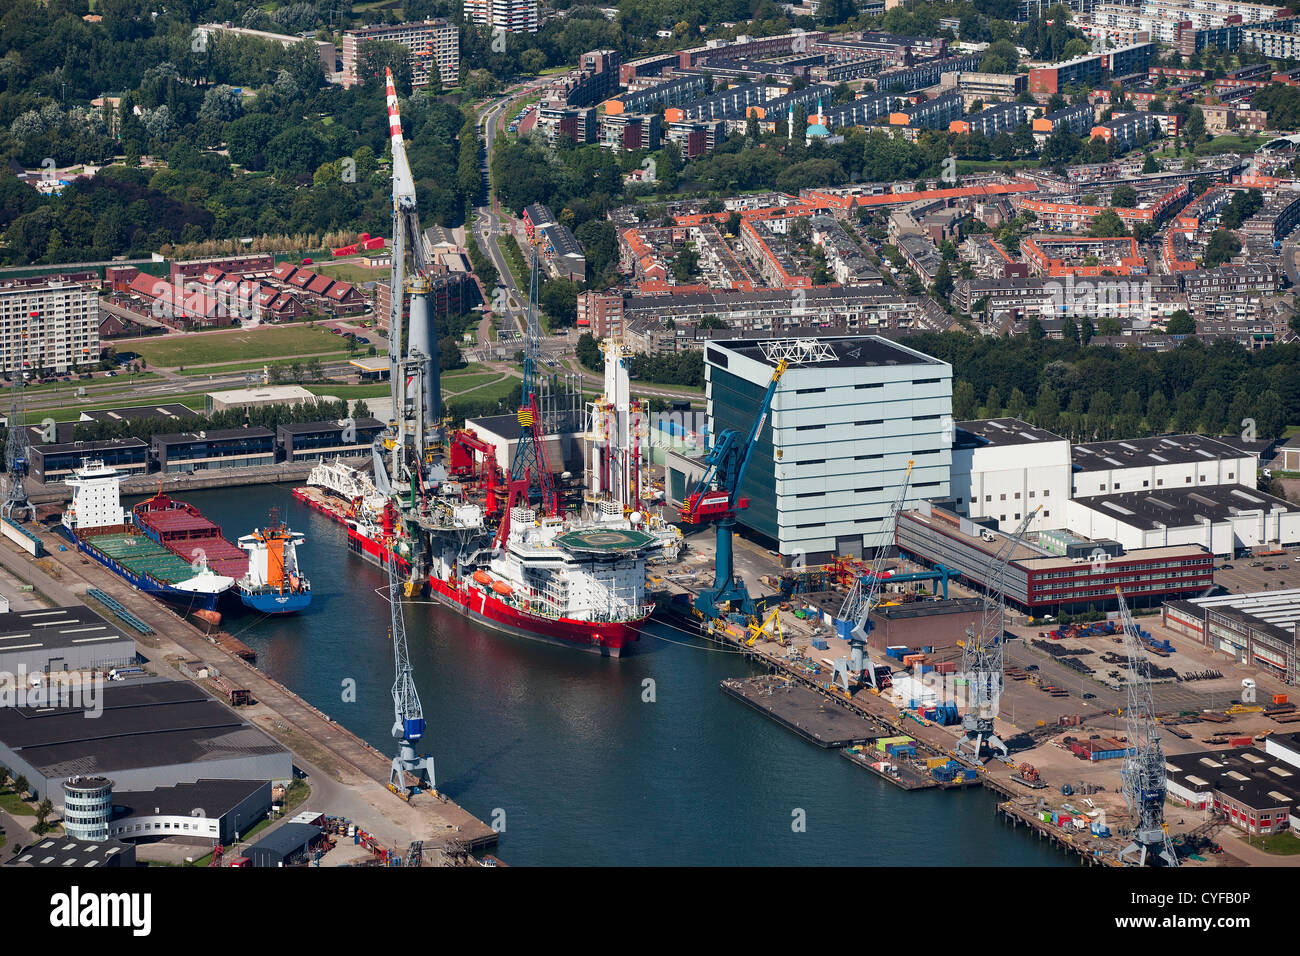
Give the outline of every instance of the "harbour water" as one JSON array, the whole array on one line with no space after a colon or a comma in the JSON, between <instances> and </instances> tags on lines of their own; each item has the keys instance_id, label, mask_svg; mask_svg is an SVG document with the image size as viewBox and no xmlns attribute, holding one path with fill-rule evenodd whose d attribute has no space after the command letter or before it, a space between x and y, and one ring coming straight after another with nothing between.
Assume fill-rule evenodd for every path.
<instances>
[{"instance_id":1,"label":"harbour water","mask_svg":"<svg viewBox=\"0 0 1300 956\"><path fill-rule=\"evenodd\" d=\"M617 661L504 636L477 626L437 604L407 604L407 631L440 789L481 819L503 828L498 854L513 865L1078 865L1040 842L995 820L995 797L983 790L907 793L798 738L719 692L719 680L751 672L741 658L655 624L629 655ZM313 588L313 605L301 616L265 619L251 614L228 619L227 628L256 651L261 668L385 753L392 751L392 665L386 580L380 570L348 552L343 528L292 500L288 484L192 492L182 495L219 523L231 540L264 523L272 505L307 540L299 555ZM355 702L343 701L347 681L355 681Z\"/></svg>"}]
</instances>

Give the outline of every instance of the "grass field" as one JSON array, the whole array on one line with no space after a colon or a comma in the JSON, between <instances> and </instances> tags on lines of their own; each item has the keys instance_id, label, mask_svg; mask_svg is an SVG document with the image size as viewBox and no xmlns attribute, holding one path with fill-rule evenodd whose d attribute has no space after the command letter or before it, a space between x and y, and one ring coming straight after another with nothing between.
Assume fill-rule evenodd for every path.
<instances>
[{"instance_id":1,"label":"grass field","mask_svg":"<svg viewBox=\"0 0 1300 956\"><path fill-rule=\"evenodd\" d=\"M225 332L205 332L153 340L145 339L126 340L118 343L119 352L131 351L140 354L149 364L164 367L187 366L266 358L295 357L338 350L339 339L324 329L304 326L287 326Z\"/></svg>"},{"instance_id":2,"label":"grass field","mask_svg":"<svg viewBox=\"0 0 1300 956\"><path fill-rule=\"evenodd\" d=\"M1247 842L1252 846L1272 855L1286 856L1300 854L1300 838L1289 832L1284 832L1267 836L1247 836Z\"/></svg>"},{"instance_id":3,"label":"grass field","mask_svg":"<svg viewBox=\"0 0 1300 956\"><path fill-rule=\"evenodd\" d=\"M498 379L501 375L494 373L485 373L478 375L461 376L454 378L442 378L442 385L445 392L450 393L459 393L479 389Z\"/></svg>"},{"instance_id":4,"label":"grass field","mask_svg":"<svg viewBox=\"0 0 1300 956\"><path fill-rule=\"evenodd\" d=\"M212 375L219 375L244 371L260 371L266 366L288 368L296 361L304 365L311 359L315 358L322 362L335 361L351 357L362 357L366 354L364 347L359 347L357 351L350 356L345 352L316 353L286 358L270 359L259 361L234 362L209 365L188 366L178 371L179 375L196 377Z\"/></svg>"},{"instance_id":5,"label":"grass field","mask_svg":"<svg viewBox=\"0 0 1300 956\"><path fill-rule=\"evenodd\" d=\"M18 815L35 816L34 805L24 801L10 789L0 792L0 807L11 815L20 816Z\"/></svg>"},{"instance_id":6,"label":"grass field","mask_svg":"<svg viewBox=\"0 0 1300 956\"><path fill-rule=\"evenodd\" d=\"M315 267L317 271L349 283L358 284L379 280L386 280L390 275L390 269L386 267L369 268L350 262L344 262L336 264L325 264Z\"/></svg>"}]
</instances>

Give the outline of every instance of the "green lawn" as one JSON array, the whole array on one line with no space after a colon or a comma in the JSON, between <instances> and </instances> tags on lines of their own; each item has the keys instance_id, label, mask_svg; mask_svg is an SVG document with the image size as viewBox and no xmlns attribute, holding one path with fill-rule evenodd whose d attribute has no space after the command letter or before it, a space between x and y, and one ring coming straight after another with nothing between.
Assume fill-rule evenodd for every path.
<instances>
[{"instance_id":1,"label":"green lawn","mask_svg":"<svg viewBox=\"0 0 1300 956\"><path fill-rule=\"evenodd\" d=\"M1288 831L1267 836L1249 836L1245 839L1250 845L1267 853L1275 855L1293 855L1300 854L1300 838Z\"/></svg>"},{"instance_id":2,"label":"green lawn","mask_svg":"<svg viewBox=\"0 0 1300 956\"><path fill-rule=\"evenodd\" d=\"M447 397L447 401L458 402L470 400L501 400L507 397L522 380L513 376L508 376L498 381L489 383L466 392Z\"/></svg>"},{"instance_id":3,"label":"green lawn","mask_svg":"<svg viewBox=\"0 0 1300 956\"><path fill-rule=\"evenodd\" d=\"M39 397L43 394L60 389L69 389L83 386L89 392L106 388L124 388L128 385L123 381L126 373L120 373L115 377L105 377L88 380L82 380L75 377L69 382L61 382L42 385L25 385L23 391L24 395ZM160 378L158 374L151 372L139 372L134 377L135 382Z\"/></svg>"},{"instance_id":4,"label":"green lawn","mask_svg":"<svg viewBox=\"0 0 1300 956\"><path fill-rule=\"evenodd\" d=\"M389 267L368 268L352 262L342 262L335 264L325 264L315 267L316 271L350 283L357 284L378 280L383 281L388 279L391 273Z\"/></svg>"},{"instance_id":5,"label":"green lawn","mask_svg":"<svg viewBox=\"0 0 1300 956\"><path fill-rule=\"evenodd\" d=\"M222 363L207 365L187 366L176 373L188 377L198 377L212 375L220 375L244 371L259 371L266 367L275 367L288 368L295 362L305 365L307 361L314 358L322 362L335 361L351 357L359 357L365 354L364 348L360 348L350 356L345 351L318 353L269 360Z\"/></svg>"},{"instance_id":6,"label":"green lawn","mask_svg":"<svg viewBox=\"0 0 1300 956\"><path fill-rule=\"evenodd\" d=\"M450 392L465 392L479 389L500 378L500 374L490 372L477 375L461 376L454 378L442 377L442 384L445 391Z\"/></svg>"},{"instance_id":7,"label":"green lawn","mask_svg":"<svg viewBox=\"0 0 1300 956\"><path fill-rule=\"evenodd\" d=\"M481 363L467 363L464 367L451 370L444 372L441 377L444 382L463 377L470 377L492 371Z\"/></svg>"},{"instance_id":8,"label":"green lawn","mask_svg":"<svg viewBox=\"0 0 1300 956\"><path fill-rule=\"evenodd\" d=\"M15 816L22 815L31 816L35 815L34 805L23 800L9 788L0 793L0 807L10 814Z\"/></svg>"},{"instance_id":9,"label":"green lawn","mask_svg":"<svg viewBox=\"0 0 1300 956\"><path fill-rule=\"evenodd\" d=\"M338 350L339 339L324 328L296 326L266 327L248 330L203 332L161 339L139 339L119 341L116 346L119 352L131 351L141 355L152 365L171 367L285 357L295 357Z\"/></svg>"}]
</instances>

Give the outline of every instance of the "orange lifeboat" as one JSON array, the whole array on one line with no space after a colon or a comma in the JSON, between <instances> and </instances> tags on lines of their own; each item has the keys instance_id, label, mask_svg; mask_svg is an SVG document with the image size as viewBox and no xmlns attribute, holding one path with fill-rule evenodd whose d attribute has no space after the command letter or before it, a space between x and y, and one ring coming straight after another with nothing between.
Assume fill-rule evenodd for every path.
<instances>
[{"instance_id":1,"label":"orange lifeboat","mask_svg":"<svg viewBox=\"0 0 1300 956\"><path fill-rule=\"evenodd\" d=\"M507 583L500 581L494 581L491 588L498 594L504 596L510 596L513 592L512 587Z\"/></svg>"},{"instance_id":2,"label":"orange lifeboat","mask_svg":"<svg viewBox=\"0 0 1300 956\"><path fill-rule=\"evenodd\" d=\"M482 585L487 586L492 583L492 578L488 573L482 570L476 570L473 575L473 579L478 583Z\"/></svg>"}]
</instances>

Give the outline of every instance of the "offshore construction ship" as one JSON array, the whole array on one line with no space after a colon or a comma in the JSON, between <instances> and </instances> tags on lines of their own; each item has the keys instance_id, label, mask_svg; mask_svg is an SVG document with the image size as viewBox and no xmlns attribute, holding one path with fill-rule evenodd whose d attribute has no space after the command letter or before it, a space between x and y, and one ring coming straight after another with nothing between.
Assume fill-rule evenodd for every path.
<instances>
[{"instance_id":1,"label":"offshore construction ship","mask_svg":"<svg viewBox=\"0 0 1300 956\"><path fill-rule=\"evenodd\" d=\"M294 496L346 525L350 550L375 563L392 562L405 580L405 594L423 593L481 623L503 632L616 657L629 645L652 610L645 593L645 564L650 555L681 549L680 532L651 524L630 496L616 502L605 492L590 497L585 518L566 508L546 456L547 414L554 410L537 375L539 340L536 312L536 261L530 297L519 442L507 475L497 466L497 450L468 429L451 430L442 419L437 340L429 300L431 260L418 220L416 198L404 146L397 103L390 76L388 98L393 161L393 237L390 288L405 290L406 296L392 296L389 317L389 370L394 412L389 429L375 440L370 469L353 468L341 462L322 462ZM569 397L580 404L581 384ZM599 472L614 483L612 470ZM624 472L632 459L618 461Z\"/></svg>"}]
</instances>

